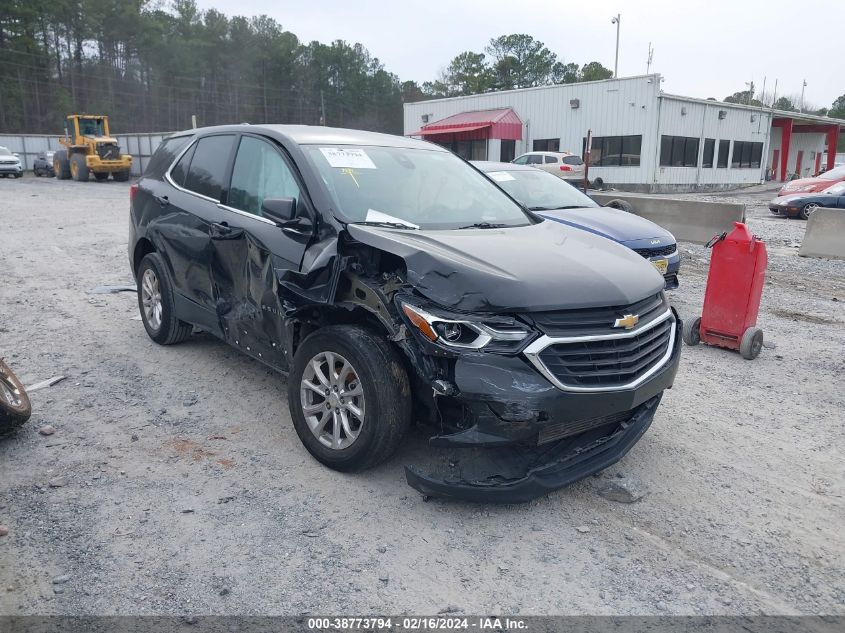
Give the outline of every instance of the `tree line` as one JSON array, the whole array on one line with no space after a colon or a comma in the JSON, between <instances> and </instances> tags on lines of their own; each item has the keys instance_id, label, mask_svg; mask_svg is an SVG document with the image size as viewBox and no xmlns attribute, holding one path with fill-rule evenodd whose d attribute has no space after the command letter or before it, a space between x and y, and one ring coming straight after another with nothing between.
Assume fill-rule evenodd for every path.
<instances>
[{"instance_id":1,"label":"tree line","mask_svg":"<svg viewBox=\"0 0 845 633\"><path fill-rule=\"evenodd\" d=\"M772 108L778 110L794 112L801 112L814 115L845 119L845 93L833 101L831 108L818 106L807 102L801 103L801 96L796 94L778 96L772 91L757 91L757 87L752 80L746 90L738 91L724 98L723 102L751 105L750 106Z\"/></svg>"},{"instance_id":2,"label":"tree line","mask_svg":"<svg viewBox=\"0 0 845 633\"><path fill-rule=\"evenodd\" d=\"M245 121L318 124L402 133L402 103L449 95L607 77L612 73L595 62L582 67L563 63L540 42L526 35L508 35L493 39L485 53L461 53L436 82L401 81L361 44L304 42L269 16L229 17L214 9L200 11L193 0L174 0L164 8L159 0L4 0L0 20L0 132L60 133L65 115L72 112L108 113L115 132L169 131L188 127L195 113L201 126Z\"/></svg>"}]
</instances>

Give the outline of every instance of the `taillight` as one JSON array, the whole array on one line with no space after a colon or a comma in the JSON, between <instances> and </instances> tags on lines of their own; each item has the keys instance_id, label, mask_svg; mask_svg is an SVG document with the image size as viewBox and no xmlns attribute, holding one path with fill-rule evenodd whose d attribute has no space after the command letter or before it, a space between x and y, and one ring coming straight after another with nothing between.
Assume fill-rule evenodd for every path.
<instances>
[{"instance_id":1,"label":"taillight","mask_svg":"<svg viewBox=\"0 0 845 633\"><path fill-rule=\"evenodd\" d=\"M560 170L563 171L572 171L572 168L568 165L562 164L564 165L560 165Z\"/></svg>"},{"instance_id":2,"label":"taillight","mask_svg":"<svg viewBox=\"0 0 845 633\"><path fill-rule=\"evenodd\" d=\"M130 203L134 201L134 198L138 190L138 185L137 183L130 185L129 193Z\"/></svg>"}]
</instances>

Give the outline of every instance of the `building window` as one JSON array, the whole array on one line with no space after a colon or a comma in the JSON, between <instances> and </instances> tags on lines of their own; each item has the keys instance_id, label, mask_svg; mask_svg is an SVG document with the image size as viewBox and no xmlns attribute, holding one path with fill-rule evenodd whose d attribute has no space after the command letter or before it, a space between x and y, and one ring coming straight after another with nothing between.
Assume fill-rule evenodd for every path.
<instances>
[{"instance_id":1,"label":"building window","mask_svg":"<svg viewBox=\"0 0 845 633\"><path fill-rule=\"evenodd\" d=\"M500 159L501 162L511 162L515 157L515 140L501 140Z\"/></svg>"},{"instance_id":2,"label":"building window","mask_svg":"<svg viewBox=\"0 0 845 633\"><path fill-rule=\"evenodd\" d=\"M715 146L715 139L710 138L706 138L705 140L703 156L702 163L702 168L712 168L714 165L715 156L714 158Z\"/></svg>"},{"instance_id":3,"label":"building window","mask_svg":"<svg viewBox=\"0 0 845 633\"><path fill-rule=\"evenodd\" d=\"M487 160L487 140L473 140L471 141L455 141L438 143L466 160Z\"/></svg>"},{"instance_id":4,"label":"building window","mask_svg":"<svg viewBox=\"0 0 845 633\"><path fill-rule=\"evenodd\" d=\"M683 167L696 167L698 163L699 137L686 137L661 135L661 142L660 166Z\"/></svg>"},{"instance_id":5,"label":"building window","mask_svg":"<svg viewBox=\"0 0 845 633\"><path fill-rule=\"evenodd\" d=\"M731 163L733 168L758 168L761 166L763 143L746 141L734 141L734 149Z\"/></svg>"},{"instance_id":6,"label":"building window","mask_svg":"<svg viewBox=\"0 0 845 633\"><path fill-rule=\"evenodd\" d=\"M631 135L629 136L616 136L594 137L591 140L590 164L594 166L640 166L642 135ZM586 148L586 138L583 138L582 151Z\"/></svg>"},{"instance_id":7,"label":"building window","mask_svg":"<svg viewBox=\"0 0 845 633\"><path fill-rule=\"evenodd\" d=\"M719 141L718 159L717 168L727 168L728 164L730 148L730 140L723 140L725 139Z\"/></svg>"},{"instance_id":8,"label":"building window","mask_svg":"<svg viewBox=\"0 0 845 633\"><path fill-rule=\"evenodd\" d=\"M560 144L560 138L554 138L552 139L535 139L533 142L533 151L547 151L558 152Z\"/></svg>"}]
</instances>

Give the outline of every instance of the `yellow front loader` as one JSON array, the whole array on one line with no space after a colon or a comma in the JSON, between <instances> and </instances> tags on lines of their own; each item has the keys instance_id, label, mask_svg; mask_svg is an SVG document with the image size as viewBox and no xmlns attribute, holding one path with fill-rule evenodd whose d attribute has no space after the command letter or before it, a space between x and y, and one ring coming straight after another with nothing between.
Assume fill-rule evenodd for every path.
<instances>
[{"instance_id":1,"label":"yellow front loader","mask_svg":"<svg viewBox=\"0 0 845 633\"><path fill-rule=\"evenodd\" d=\"M53 161L56 177L60 179L71 179L83 182L88 180L89 173L93 173L96 180L106 180L111 172L114 181L125 181L129 179L132 160L131 154L120 154L120 149L116 139L110 136L108 116L72 114L68 116L64 137L58 140L65 148L55 152Z\"/></svg>"}]
</instances>

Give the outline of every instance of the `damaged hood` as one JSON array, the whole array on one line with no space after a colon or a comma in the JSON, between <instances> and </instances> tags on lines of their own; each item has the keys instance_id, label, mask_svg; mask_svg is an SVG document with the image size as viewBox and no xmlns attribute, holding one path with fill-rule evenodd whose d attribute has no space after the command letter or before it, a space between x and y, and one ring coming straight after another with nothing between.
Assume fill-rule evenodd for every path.
<instances>
[{"instance_id":1,"label":"damaged hood","mask_svg":"<svg viewBox=\"0 0 845 633\"><path fill-rule=\"evenodd\" d=\"M630 304L661 291L665 280L650 263L626 247L599 236L552 221L545 221L537 224L514 228L447 230L434 231L393 229L349 224L347 229L351 237L357 241L400 257L406 262L408 282L422 295L441 306L459 311L488 313L557 310Z\"/></svg>"}]
</instances>

